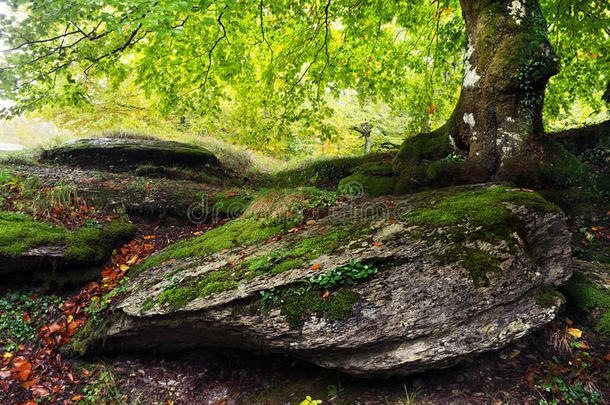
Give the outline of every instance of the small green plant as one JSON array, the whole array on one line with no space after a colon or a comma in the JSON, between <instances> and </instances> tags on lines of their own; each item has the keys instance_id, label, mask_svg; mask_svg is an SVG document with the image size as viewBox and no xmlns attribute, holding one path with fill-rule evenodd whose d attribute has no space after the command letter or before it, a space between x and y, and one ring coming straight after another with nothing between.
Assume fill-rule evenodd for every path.
<instances>
[{"instance_id":1,"label":"small green plant","mask_svg":"<svg viewBox=\"0 0 610 405\"><path fill-rule=\"evenodd\" d=\"M105 295L101 298L92 302L88 308L85 308L85 311L89 313L94 317L107 309L115 296L127 292L128 289L127 282L130 278L126 277L119 282L119 285Z\"/></svg>"},{"instance_id":2,"label":"small green plant","mask_svg":"<svg viewBox=\"0 0 610 405\"><path fill-rule=\"evenodd\" d=\"M310 397L312 396L308 396L299 404L302 405L320 405L324 402L321 400L314 400Z\"/></svg>"},{"instance_id":3,"label":"small green plant","mask_svg":"<svg viewBox=\"0 0 610 405\"><path fill-rule=\"evenodd\" d=\"M126 396L121 393L112 373L105 365L99 365L94 373L95 378L91 379L87 385L83 389L82 398L76 403L80 405L106 404L113 405L126 403Z\"/></svg>"},{"instance_id":4,"label":"small green plant","mask_svg":"<svg viewBox=\"0 0 610 405\"><path fill-rule=\"evenodd\" d=\"M347 285L353 285L356 280L367 278L369 276L377 273L378 269L369 264L365 264L351 260L350 263L344 266L336 268L328 272L310 278L309 282L313 285L326 290L334 289L340 286Z\"/></svg>"},{"instance_id":5,"label":"small green plant","mask_svg":"<svg viewBox=\"0 0 610 405\"><path fill-rule=\"evenodd\" d=\"M260 292L262 298L263 304L263 306L268 306L277 304L279 301L279 295L278 291L275 287L270 289L261 291Z\"/></svg>"},{"instance_id":6,"label":"small green plant","mask_svg":"<svg viewBox=\"0 0 610 405\"><path fill-rule=\"evenodd\" d=\"M462 162L466 160L468 158L464 156L456 153L454 152L452 152L449 154L444 158L440 159L440 161L445 162Z\"/></svg>"},{"instance_id":7,"label":"small green plant","mask_svg":"<svg viewBox=\"0 0 610 405\"><path fill-rule=\"evenodd\" d=\"M404 392L405 398L404 400L399 400L393 405L414 405L415 403L416 397L420 395L423 391L419 388L414 391L410 393L407 388L406 385L403 385ZM390 401L386 398L386 405L390 405Z\"/></svg>"}]
</instances>

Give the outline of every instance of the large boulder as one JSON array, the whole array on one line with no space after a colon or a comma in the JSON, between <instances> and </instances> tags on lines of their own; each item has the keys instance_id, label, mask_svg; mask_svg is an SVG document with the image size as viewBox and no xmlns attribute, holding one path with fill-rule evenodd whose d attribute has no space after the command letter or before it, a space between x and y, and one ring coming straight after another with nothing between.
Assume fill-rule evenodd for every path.
<instances>
[{"instance_id":1,"label":"large boulder","mask_svg":"<svg viewBox=\"0 0 610 405\"><path fill-rule=\"evenodd\" d=\"M73 165L89 168L99 168L112 171L137 170L153 171L165 167L177 167L197 170L211 168L218 165L216 157L208 150L202 147L178 142L146 139L118 138L95 138L93 139L81 139L70 141L53 148L43 151L40 157L41 161L46 162Z\"/></svg>"},{"instance_id":2,"label":"large boulder","mask_svg":"<svg viewBox=\"0 0 610 405\"><path fill-rule=\"evenodd\" d=\"M289 229L281 220L251 216L232 221L197 238L173 245L132 270L129 292L104 319L93 318L75 339L72 348L81 354L159 349L172 350L211 346L233 347L260 352L282 353L354 375L369 376L404 375L432 368L447 367L471 355L501 347L552 320L563 299L553 288L571 277L570 238L562 212L535 193L491 184L444 189L405 196L391 200L351 200L334 207L326 218Z\"/></svg>"}]
</instances>

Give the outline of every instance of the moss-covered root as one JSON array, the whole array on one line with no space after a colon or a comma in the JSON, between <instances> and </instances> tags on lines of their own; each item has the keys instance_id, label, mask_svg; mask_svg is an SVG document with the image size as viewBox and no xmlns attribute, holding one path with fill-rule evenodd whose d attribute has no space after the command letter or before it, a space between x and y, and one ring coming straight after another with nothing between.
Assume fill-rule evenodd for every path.
<instances>
[{"instance_id":1,"label":"moss-covered root","mask_svg":"<svg viewBox=\"0 0 610 405\"><path fill-rule=\"evenodd\" d=\"M458 167L457 163L450 161L441 161L456 150L447 132L444 127L430 133L423 133L406 139L394 159L394 168L399 177L395 187L395 193L400 194L416 188L431 185L440 186L452 184Z\"/></svg>"}]
</instances>

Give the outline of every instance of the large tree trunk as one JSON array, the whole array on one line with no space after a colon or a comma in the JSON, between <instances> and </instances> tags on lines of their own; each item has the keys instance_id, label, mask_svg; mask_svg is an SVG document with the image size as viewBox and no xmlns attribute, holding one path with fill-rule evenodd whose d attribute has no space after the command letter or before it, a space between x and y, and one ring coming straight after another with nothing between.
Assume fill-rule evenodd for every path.
<instances>
[{"instance_id":1,"label":"large tree trunk","mask_svg":"<svg viewBox=\"0 0 610 405\"><path fill-rule=\"evenodd\" d=\"M542 15L538 0L460 0L467 36L464 76L460 98L451 117L446 125L430 134L420 135L413 141L407 142L429 145L431 138L439 148L433 153L427 149L415 151L415 145L403 147L397 156L396 167L402 176L419 176L420 180L407 180L407 188L421 183L422 170L412 170L412 165L445 157L448 151L457 151L467 155L468 161L462 165L463 175L469 180L476 181L494 178L506 178L514 166L518 166L534 157L543 134L542 113L544 91L550 77L559 72L559 61L546 37L546 23Z\"/></svg>"}]
</instances>

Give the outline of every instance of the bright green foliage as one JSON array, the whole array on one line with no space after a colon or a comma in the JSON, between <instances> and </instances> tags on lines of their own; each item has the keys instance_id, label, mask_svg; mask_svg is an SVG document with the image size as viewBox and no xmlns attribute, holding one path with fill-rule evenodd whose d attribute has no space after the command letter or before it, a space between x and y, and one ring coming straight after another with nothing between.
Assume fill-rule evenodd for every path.
<instances>
[{"instance_id":1,"label":"bright green foliage","mask_svg":"<svg viewBox=\"0 0 610 405\"><path fill-rule=\"evenodd\" d=\"M319 274L318 276L313 277L309 280L311 284L322 289L333 289L345 285L353 285L355 281L366 278L369 276L377 273L377 269L373 266L369 264L365 264L351 260L350 263L344 266L336 268L326 273Z\"/></svg>"},{"instance_id":2,"label":"bright green foliage","mask_svg":"<svg viewBox=\"0 0 610 405\"><path fill-rule=\"evenodd\" d=\"M12 3L24 18L7 17L0 20L2 39L10 49L3 64L12 68L2 71L0 97L21 100L14 110L36 109L46 105L77 107L63 114L64 122L79 118L79 108L102 109L128 123L131 117L139 120L138 109L160 106L165 114L171 114L174 125L193 126L202 131L228 124L239 140L252 146L284 143L289 151L299 149L297 138L317 137L327 139L363 119L377 123L383 131L396 131L383 123L386 113L399 111L410 133L412 126L419 130L447 115L457 96L461 74L459 53L464 41L463 26L457 0L445 0L439 4L420 1L378 2L355 9L351 1L263 2L220 2L166 1L151 3L142 1L106 0L102 3L67 3L63 0L54 0L39 6L29 7L22 1ZM346 114L342 121L329 123L327 119L338 104L347 104L358 109L362 104L371 106L369 114ZM23 32L33 33L31 44L21 36ZM427 110L434 102L437 114L431 116ZM96 125L93 118L82 124ZM125 99L107 93L124 94Z\"/></svg>"},{"instance_id":3,"label":"bright green foliage","mask_svg":"<svg viewBox=\"0 0 610 405\"><path fill-rule=\"evenodd\" d=\"M2 351L11 351L17 348L21 344L31 344L38 336L38 332L42 326L55 317L61 312L62 299L54 296L36 296L34 299L30 293L13 292L0 298L0 339Z\"/></svg>"},{"instance_id":4,"label":"bright green foliage","mask_svg":"<svg viewBox=\"0 0 610 405\"><path fill-rule=\"evenodd\" d=\"M607 116L607 107L602 100L602 94L609 80L608 69L610 65L610 41L608 40L610 23L610 4L606 1L594 1L542 0L541 5L545 16L550 25L548 37L562 63L561 73L551 78L546 93L544 114L554 127L575 126L585 120L600 120Z\"/></svg>"}]
</instances>

